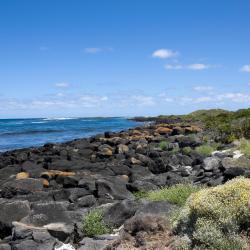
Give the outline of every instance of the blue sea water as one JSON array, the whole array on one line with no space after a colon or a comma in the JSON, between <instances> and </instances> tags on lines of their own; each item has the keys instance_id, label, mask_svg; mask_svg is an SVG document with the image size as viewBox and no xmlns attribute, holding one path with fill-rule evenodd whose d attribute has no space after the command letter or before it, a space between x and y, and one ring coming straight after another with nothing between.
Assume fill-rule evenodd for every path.
<instances>
[{"instance_id":1,"label":"blue sea water","mask_svg":"<svg viewBox=\"0 0 250 250\"><path fill-rule=\"evenodd\" d=\"M79 138L87 137L107 131L118 131L134 127L138 125L137 122L122 118L115 117L113 118L46 118L24 119L0 119L0 152L16 149L36 146L40 146L49 142L63 142Z\"/></svg>"}]
</instances>

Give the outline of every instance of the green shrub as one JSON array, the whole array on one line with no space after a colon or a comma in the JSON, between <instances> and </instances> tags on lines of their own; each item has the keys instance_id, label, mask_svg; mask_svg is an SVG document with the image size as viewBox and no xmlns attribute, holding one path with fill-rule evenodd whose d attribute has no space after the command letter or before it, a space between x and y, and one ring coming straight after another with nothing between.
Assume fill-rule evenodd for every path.
<instances>
[{"instance_id":1,"label":"green shrub","mask_svg":"<svg viewBox=\"0 0 250 250\"><path fill-rule=\"evenodd\" d=\"M159 144L159 148L161 148L163 150L167 150L168 148L169 142L167 141L161 141Z\"/></svg>"},{"instance_id":2,"label":"green shrub","mask_svg":"<svg viewBox=\"0 0 250 250\"><path fill-rule=\"evenodd\" d=\"M98 235L105 234L111 232L111 229L104 223L103 218L103 211L99 209L97 209L90 211L83 219L83 232L84 232L86 236L93 237L93 236Z\"/></svg>"},{"instance_id":3,"label":"green shrub","mask_svg":"<svg viewBox=\"0 0 250 250\"><path fill-rule=\"evenodd\" d=\"M227 182L226 184L211 188L206 188L192 194L187 201L185 205L177 217L175 222L173 225L175 231L180 234L187 234L192 238L195 244L201 245L205 245L206 249L248 249L241 237L240 234L249 227L250 223L250 179L239 177Z\"/></svg>"},{"instance_id":4,"label":"green shrub","mask_svg":"<svg viewBox=\"0 0 250 250\"><path fill-rule=\"evenodd\" d=\"M133 193L134 197L138 200L140 199L147 198L148 193L145 191L138 191Z\"/></svg>"},{"instance_id":5,"label":"green shrub","mask_svg":"<svg viewBox=\"0 0 250 250\"><path fill-rule=\"evenodd\" d=\"M205 157L210 156L208 155L212 155L210 154L217 149L217 146L208 145L206 144L207 145L202 145L195 148L195 151L201 155Z\"/></svg>"},{"instance_id":6,"label":"green shrub","mask_svg":"<svg viewBox=\"0 0 250 250\"><path fill-rule=\"evenodd\" d=\"M193 151L191 147L186 147L182 148L182 150L183 154L187 155L191 153Z\"/></svg>"},{"instance_id":7,"label":"green shrub","mask_svg":"<svg viewBox=\"0 0 250 250\"><path fill-rule=\"evenodd\" d=\"M202 246L206 249L234 250L239 249L246 249L247 246L242 237L234 233L229 234L231 235L224 234L222 228L215 222L211 220L207 220L202 218L199 218L196 223L195 227L195 231L193 235L193 239L197 242L195 243L198 244Z\"/></svg>"},{"instance_id":8,"label":"green shrub","mask_svg":"<svg viewBox=\"0 0 250 250\"><path fill-rule=\"evenodd\" d=\"M180 149L176 147L177 148L173 148L170 152L171 156L172 155L176 154L180 152Z\"/></svg>"},{"instance_id":9,"label":"green shrub","mask_svg":"<svg viewBox=\"0 0 250 250\"><path fill-rule=\"evenodd\" d=\"M200 190L200 187L192 185L193 184L178 184L171 187L167 187L157 190L148 192L145 198L154 201L168 201L173 204L179 205L180 206L184 205L187 199L190 195L191 194Z\"/></svg>"},{"instance_id":10,"label":"green shrub","mask_svg":"<svg viewBox=\"0 0 250 250\"><path fill-rule=\"evenodd\" d=\"M240 142L240 149L242 153L243 153L248 157L250 157L250 141L245 139L241 139Z\"/></svg>"}]
</instances>

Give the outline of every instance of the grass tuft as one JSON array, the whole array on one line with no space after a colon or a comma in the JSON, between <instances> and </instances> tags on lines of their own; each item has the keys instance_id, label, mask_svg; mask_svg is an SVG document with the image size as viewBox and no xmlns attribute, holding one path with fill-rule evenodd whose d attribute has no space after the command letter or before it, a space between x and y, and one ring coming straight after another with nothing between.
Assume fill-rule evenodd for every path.
<instances>
[{"instance_id":1,"label":"grass tuft","mask_svg":"<svg viewBox=\"0 0 250 250\"><path fill-rule=\"evenodd\" d=\"M175 204L179 206L183 206L185 203L187 199L191 194L200 190L201 188L197 186L195 186L191 184L178 184L171 187L165 187L161 189L157 190L151 191L145 194L143 194L146 199L154 201L167 201L173 204Z\"/></svg>"},{"instance_id":2,"label":"grass tuft","mask_svg":"<svg viewBox=\"0 0 250 250\"><path fill-rule=\"evenodd\" d=\"M97 209L90 211L83 219L83 231L86 236L91 237L98 235L106 234L111 232L111 228L110 228L104 223L103 218L103 211L99 209Z\"/></svg>"},{"instance_id":3,"label":"grass tuft","mask_svg":"<svg viewBox=\"0 0 250 250\"><path fill-rule=\"evenodd\" d=\"M162 150L167 150L169 145L169 142L167 141L161 141L159 144L159 148Z\"/></svg>"},{"instance_id":4,"label":"grass tuft","mask_svg":"<svg viewBox=\"0 0 250 250\"><path fill-rule=\"evenodd\" d=\"M250 157L250 141L245 139L241 139L240 142L240 149L243 154L245 154L245 156Z\"/></svg>"},{"instance_id":5,"label":"grass tuft","mask_svg":"<svg viewBox=\"0 0 250 250\"><path fill-rule=\"evenodd\" d=\"M195 148L195 151L201 155L205 157L210 156L212 152L216 150L217 149L217 145L210 145L204 144L206 145L202 145Z\"/></svg>"}]
</instances>

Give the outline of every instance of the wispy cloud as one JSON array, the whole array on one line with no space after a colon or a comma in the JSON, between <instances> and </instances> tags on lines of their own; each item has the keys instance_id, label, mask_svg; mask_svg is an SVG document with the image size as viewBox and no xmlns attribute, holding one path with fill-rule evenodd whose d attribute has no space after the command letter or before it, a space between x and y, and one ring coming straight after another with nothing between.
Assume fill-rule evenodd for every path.
<instances>
[{"instance_id":1,"label":"wispy cloud","mask_svg":"<svg viewBox=\"0 0 250 250\"><path fill-rule=\"evenodd\" d=\"M202 85L198 85L200 86L195 86L193 89L196 91L201 92L212 91L214 88L212 86Z\"/></svg>"},{"instance_id":2,"label":"wispy cloud","mask_svg":"<svg viewBox=\"0 0 250 250\"><path fill-rule=\"evenodd\" d=\"M154 98L151 96L137 95L135 95L131 97L132 101L135 101L137 105L142 106L154 106L155 104Z\"/></svg>"},{"instance_id":3,"label":"wispy cloud","mask_svg":"<svg viewBox=\"0 0 250 250\"><path fill-rule=\"evenodd\" d=\"M113 48L109 47L102 48L100 47L87 47L89 48L85 48L84 51L85 53L92 54L96 54L102 52L112 52L113 50Z\"/></svg>"},{"instance_id":4,"label":"wispy cloud","mask_svg":"<svg viewBox=\"0 0 250 250\"><path fill-rule=\"evenodd\" d=\"M67 88L71 85L69 83L65 82L58 82L60 83L56 83L55 86L59 88Z\"/></svg>"},{"instance_id":5,"label":"wispy cloud","mask_svg":"<svg viewBox=\"0 0 250 250\"><path fill-rule=\"evenodd\" d=\"M203 70L211 67L210 66L210 65L203 64L199 63L197 63L188 65L187 64L187 68L191 70Z\"/></svg>"},{"instance_id":6,"label":"wispy cloud","mask_svg":"<svg viewBox=\"0 0 250 250\"><path fill-rule=\"evenodd\" d=\"M165 64L165 69L170 70L178 70L183 69L183 65L177 64L167 64L166 66Z\"/></svg>"},{"instance_id":7,"label":"wispy cloud","mask_svg":"<svg viewBox=\"0 0 250 250\"><path fill-rule=\"evenodd\" d=\"M250 65L243 65L240 69L240 71L248 73L250 73Z\"/></svg>"},{"instance_id":8,"label":"wispy cloud","mask_svg":"<svg viewBox=\"0 0 250 250\"><path fill-rule=\"evenodd\" d=\"M208 69L213 67L217 67L213 65L211 65L200 63L195 63L193 64L184 65L180 64L166 64L165 67L166 70L178 70L185 69L198 71Z\"/></svg>"},{"instance_id":9,"label":"wispy cloud","mask_svg":"<svg viewBox=\"0 0 250 250\"><path fill-rule=\"evenodd\" d=\"M152 53L152 57L156 58L165 59L172 58L178 56L179 53L176 51L175 51L168 49L159 49L157 50Z\"/></svg>"},{"instance_id":10,"label":"wispy cloud","mask_svg":"<svg viewBox=\"0 0 250 250\"><path fill-rule=\"evenodd\" d=\"M170 70L178 70L185 69L197 71L205 70L206 69L211 68L211 65L203 64L199 63L195 63L195 64L184 65L178 64L167 64L165 65L165 69Z\"/></svg>"}]
</instances>

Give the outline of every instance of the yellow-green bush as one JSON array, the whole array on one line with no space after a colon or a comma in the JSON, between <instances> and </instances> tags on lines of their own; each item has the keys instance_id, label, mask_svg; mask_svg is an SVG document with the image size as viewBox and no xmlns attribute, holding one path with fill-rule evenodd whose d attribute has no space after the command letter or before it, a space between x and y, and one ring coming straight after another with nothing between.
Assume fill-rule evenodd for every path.
<instances>
[{"instance_id":1,"label":"yellow-green bush","mask_svg":"<svg viewBox=\"0 0 250 250\"><path fill-rule=\"evenodd\" d=\"M196 192L201 189L200 188L199 186L195 186L191 184L186 183L184 184L177 184L173 186L169 187L165 187L157 190L150 191L146 193L145 193L143 198L154 201L169 201L170 203L182 206L184 205L187 199L192 193Z\"/></svg>"},{"instance_id":2,"label":"yellow-green bush","mask_svg":"<svg viewBox=\"0 0 250 250\"><path fill-rule=\"evenodd\" d=\"M242 153L243 153L248 157L250 157L250 141L245 139L241 139L240 142L240 149Z\"/></svg>"},{"instance_id":3,"label":"yellow-green bush","mask_svg":"<svg viewBox=\"0 0 250 250\"><path fill-rule=\"evenodd\" d=\"M213 146L204 144L204 145L199 146L195 148L195 151L201 155L205 157L210 156L208 155L212 155L210 154L217 149L217 146Z\"/></svg>"},{"instance_id":4,"label":"yellow-green bush","mask_svg":"<svg viewBox=\"0 0 250 250\"><path fill-rule=\"evenodd\" d=\"M106 234L111 232L111 228L110 228L104 223L103 218L103 211L99 209L95 209L91 211L83 218L83 231L85 235L91 237L97 235Z\"/></svg>"},{"instance_id":5,"label":"yellow-green bush","mask_svg":"<svg viewBox=\"0 0 250 250\"><path fill-rule=\"evenodd\" d=\"M195 243L206 246L206 249L247 249L239 234L243 231L250 227L250 179L240 177L232 180L223 185L211 188L207 188L191 194L182 210L181 210L174 223L174 229L177 233L182 235L185 234L189 235Z\"/></svg>"},{"instance_id":6,"label":"yellow-green bush","mask_svg":"<svg viewBox=\"0 0 250 250\"><path fill-rule=\"evenodd\" d=\"M167 141L161 141L159 144L159 148L161 148L163 150L167 150L169 145L169 142Z\"/></svg>"}]
</instances>

